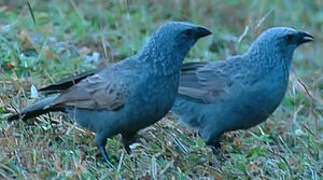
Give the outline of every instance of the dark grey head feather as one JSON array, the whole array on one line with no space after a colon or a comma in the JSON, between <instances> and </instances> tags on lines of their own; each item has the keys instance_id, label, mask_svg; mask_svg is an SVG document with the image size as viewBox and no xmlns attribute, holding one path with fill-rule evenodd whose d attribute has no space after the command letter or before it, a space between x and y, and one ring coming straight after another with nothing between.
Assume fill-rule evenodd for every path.
<instances>
[{"instance_id":1,"label":"dark grey head feather","mask_svg":"<svg viewBox=\"0 0 323 180\"><path fill-rule=\"evenodd\" d=\"M199 38L212 34L207 28L193 24L185 22L170 22L163 25L155 32L153 34L147 44L143 48L139 54L139 59L147 62L153 64L151 71L159 71L158 73L166 74L170 74L178 71L182 63L184 57Z\"/></svg>"}]
</instances>

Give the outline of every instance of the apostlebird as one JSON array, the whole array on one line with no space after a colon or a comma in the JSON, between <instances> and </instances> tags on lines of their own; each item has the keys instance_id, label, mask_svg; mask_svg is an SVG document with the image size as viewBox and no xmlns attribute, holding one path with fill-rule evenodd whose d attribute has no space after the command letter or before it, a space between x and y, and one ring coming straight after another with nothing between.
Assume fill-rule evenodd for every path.
<instances>
[{"instance_id":1,"label":"apostlebird","mask_svg":"<svg viewBox=\"0 0 323 180\"><path fill-rule=\"evenodd\" d=\"M47 91L57 93L56 95L45 98L25 108L18 114L11 116L9 120L14 120L20 117L24 120L30 118L49 112L56 111L60 111L68 113L70 117L74 118L79 125L94 132L95 134L95 142L106 163L111 164L105 149L106 139L118 134L122 134L122 141L127 152L130 152L129 145L133 142L137 131L153 124L162 118L170 109L175 101L179 84L180 72L182 62L192 46L196 43L199 38L209 35L211 32L204 27L184 22L170 22L163 25L154 33L146 44L138 54L127 58L113 65L100 70L96 70L82 74L72 78L68 78L56 84L41 89L41 91Z\"/></svg>"},{"instance_id":2,"label":"apostlebird","mask_svg":"<svg viewBox=\"0 0 323 180\"><path fill-rule=\"evenodd\" d=\"M292 61L293 53L298 46L304 43L312 41L313 37L310 34L287 27L274 27L267 30L260 35L252 44L246 53L231 57L223 61L218 61L210 63L202 62L184 64L182 70L179 89L177 98L172 110L179 118L184 123L196 129L207 144L211 146L214 153L217 152L220 145L220 136L226 132L241 129L247 129L256 125L266 120L278 106L283 98L288 85L290 67Z\"/></svg>"}]
</instances>

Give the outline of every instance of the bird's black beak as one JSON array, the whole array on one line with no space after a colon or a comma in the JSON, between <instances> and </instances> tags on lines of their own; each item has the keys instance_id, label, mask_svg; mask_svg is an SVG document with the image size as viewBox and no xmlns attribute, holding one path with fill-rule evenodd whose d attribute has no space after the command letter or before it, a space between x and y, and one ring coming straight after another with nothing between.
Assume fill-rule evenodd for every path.
<instances>
[{"instance_id":1,"label":"bird's black beak","mask_svg":"<svg viewBox=\"0 0 323 180\"><path fill-rule=\"evenodd\" d=\"M298 34L299 39L298 43L299 41L299 44L301 44L315 40L313 39L315 38L311 35L309 33L300 31Z\"/></svg>"},{"instance_id":2,"label":"bird's black beak","mask_svg":"<svg viewBox=\"0 0 323 180\"><path fill-rule=\"evenodd\" d=\"M196 33L195 33L197 37L197 38L201 38L209 35L213 33L212 32L206 28L201 26L198 26L196 29Z\"/></svg>"}]
</instances>

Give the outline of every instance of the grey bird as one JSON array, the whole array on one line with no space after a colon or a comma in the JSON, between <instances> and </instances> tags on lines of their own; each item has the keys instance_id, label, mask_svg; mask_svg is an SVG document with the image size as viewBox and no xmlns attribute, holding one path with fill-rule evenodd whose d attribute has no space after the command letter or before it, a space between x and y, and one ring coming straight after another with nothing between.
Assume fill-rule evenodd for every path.
<instances>
[{"instance_id":1,"label":"grey bird","mask_svg":"<svg viewBox=\"0 0 323 180\"><path fill-rule=\"evenodd\" d=\"M197 130L208 146L209 144L216 155L219 152L221 135L226 132L241 129L247 129L257 125L266 120L278 106L283 98L288 85L290 67L294 50L301 44L312 41L313 37L310 34L287 27L273 27L264 32L252 43L247 52L241 55L230 57L224 61L218 61L210 63L203 62L189 63L183 65L180 81L180 85L177 98L172 110L178 116L181 121Z\"/></svg>"},{"instance_id":2,"label":"grey bird","mask_svg":"<svg viewBox=\"0 0 323 180\"><path fill-rule=\"evenodd\" d=\"M68 113L70 117L74 118L79 125L94 132L95 134L95 142L106 163L111 164L105 149L106 139L118 134L122 134L122 141L126 150L130 153L129 145L133 142L137 131L153 124L162 118L171 108L176 98L182 62L192 46L196 43L199 38L209 35L211 32L204 27L184 22L170 22L163 25L155 32L147 43L138 54L125 59L111 66L105 68L84 73L77 76L65 79L53 85L40 89L40 91L45 91L59 94L45 98L25 108L18 114L16 114L9 118L9 121L21 118L24 120L33 117L52 111L62 111Z\"/></svg>"}]
</instances>

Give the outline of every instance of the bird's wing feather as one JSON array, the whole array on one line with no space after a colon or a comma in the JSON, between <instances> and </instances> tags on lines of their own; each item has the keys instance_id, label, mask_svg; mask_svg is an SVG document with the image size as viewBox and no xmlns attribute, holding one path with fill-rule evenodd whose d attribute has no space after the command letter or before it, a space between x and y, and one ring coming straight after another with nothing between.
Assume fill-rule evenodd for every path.
<instances>
[{"instance_id":1,"label":"bird's wing feather","mask_svg":"<svg viewBox=\"0 0 323 180\"><path fill-rule=\"evenodd\" d=\"M209 63L205 62L190 62L188 63L184 63L182 66L181 70L182 72L195 70L204 66Z\"/></svg>"},{"instance_id":2,"label":"bird's wing feather","mask_svg":"<svg viewBox=\"0 0 323 180\"><path fill-rule=\"evenodd\" d=\"M106 69L98 73L93 75L86 78L82 80L77 84L71 87L58 97L56 100L51 106L61 106L59 105L88 109L98 109L116 110L123 106L129 95L129 87L126 85L128 81L128 76L124 76L126 70L121 71L121 69Z\"/></svg>"},{"instance_id":3,"label":"bird's wing feather","mask_svg":"<svg viewBox=\"0 0 323 180\"><path fill-rule=\"evenodd\" d=\"M213 62L215 63L204 64L204 66L197 67L196 69L193 68L182 72L180 82L178 93L181 95L189 97L197 100L201 100L205 103L209 103L220 99L222 94L228 92L230 88L233 84L233 82L231 74L232 68L237 68L232 64L238 64L236 63L231 64L226 61ZM229 62L233 62L232 60Z\"/></svg>"},{"instance_id":4,"label":"bird's wing feather","mask_svg":"<svg viewBox=\"0 0 323 180\"><path fill-rule=\"evenodd\" d=\"M100 69L96 69L78 74L74 76L68 77L61 80L56 83L45 87L38 90L39 91L43 92L46 94L60 93L61 92L67 89L76 84L87 77L95 74L102 70L102 68L98 68Z\"/></svg>"}]
</instances>

